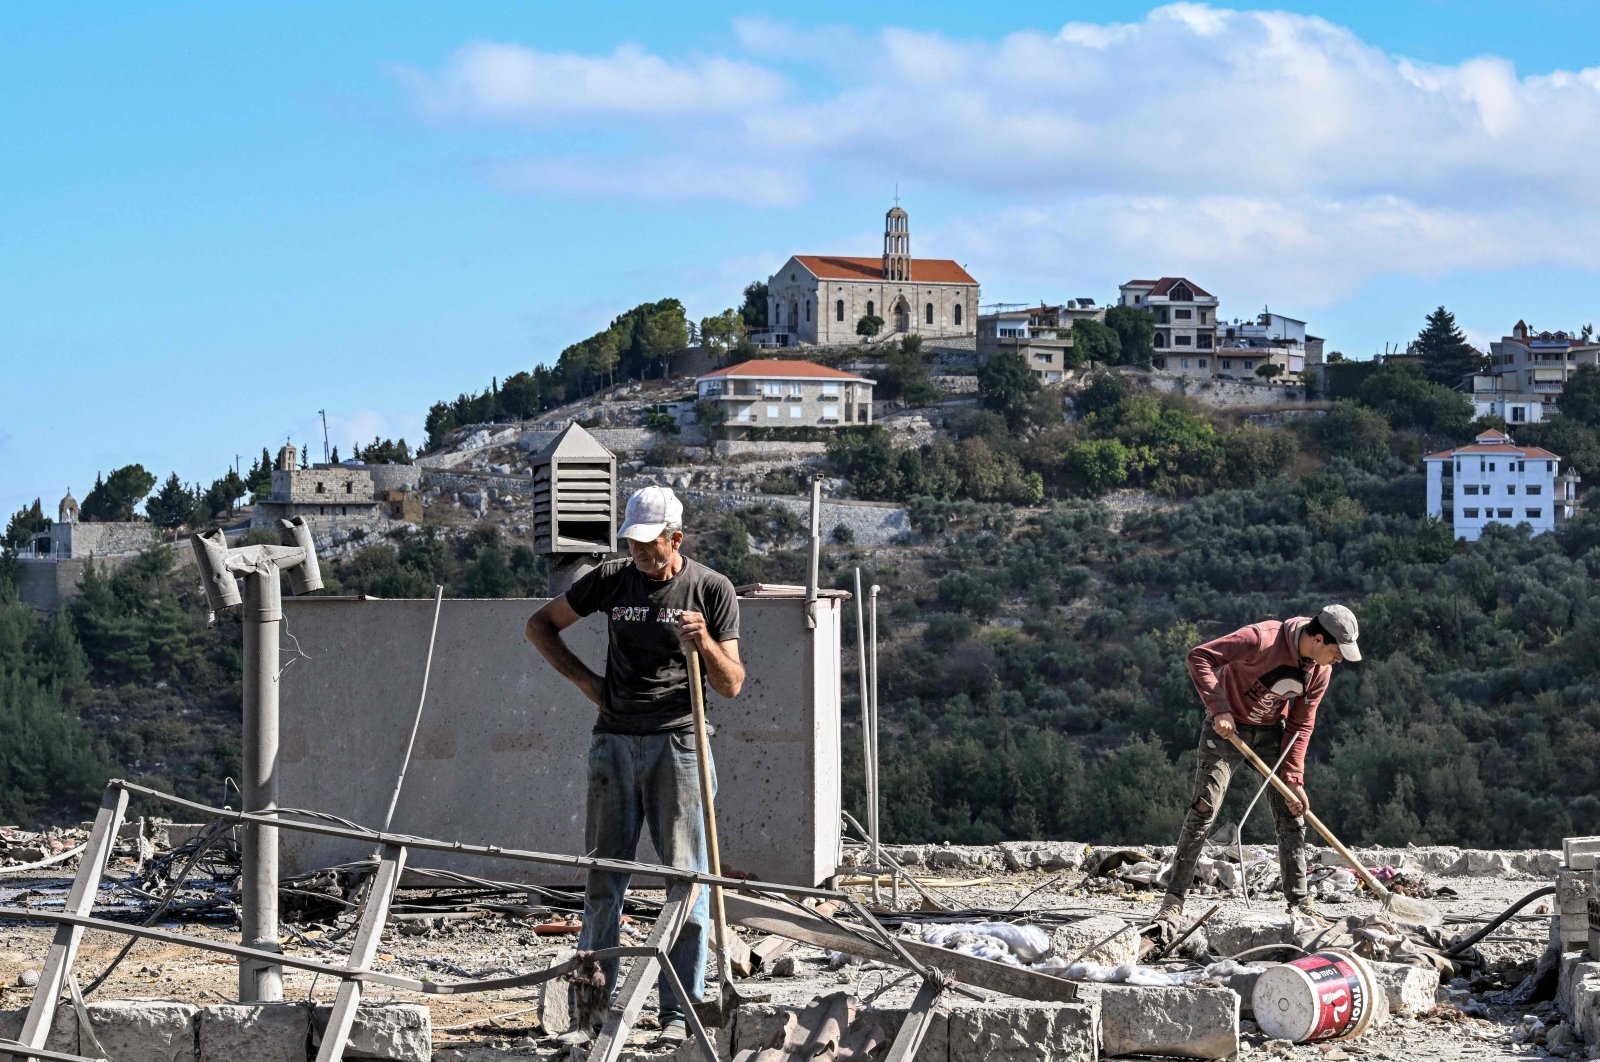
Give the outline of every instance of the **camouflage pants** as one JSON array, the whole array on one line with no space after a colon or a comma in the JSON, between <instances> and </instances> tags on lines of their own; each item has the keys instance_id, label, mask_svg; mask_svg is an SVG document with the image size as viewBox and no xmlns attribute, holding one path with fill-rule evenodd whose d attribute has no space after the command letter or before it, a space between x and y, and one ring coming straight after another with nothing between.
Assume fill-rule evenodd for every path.
<instances>
[{"instance_id":1,"label":"camouflage pants","mask_svg":"<svg viewBox=\"0 0 1600 1062\"><path fill-rule=\"evenodd\" d=\"M1166 898L1179 903L1193 881L1196 864L1214 825L1236 767L1241 770L1252 790L1263 780L1230 742L1216 734L1207 720L1200 734L1193 798L1184 817ZM1290 815L1285 799L1274 789L1268 792L1275 821L1280 869L1287 904L1292 905L1308 897L1305 845L1306 825L1304 818ZM1259 726L1239 725L1239 738L1270 766L1281 756L1284 727L1280 725Z\"/></svg>"}]
</instances>

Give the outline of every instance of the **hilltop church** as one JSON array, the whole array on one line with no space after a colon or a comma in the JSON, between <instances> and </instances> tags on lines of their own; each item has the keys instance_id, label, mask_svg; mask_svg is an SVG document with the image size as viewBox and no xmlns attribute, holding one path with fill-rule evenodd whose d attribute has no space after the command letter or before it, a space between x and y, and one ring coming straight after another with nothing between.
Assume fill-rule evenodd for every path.
<instances>
[{"instance_id":1,"label":"hilltop church","mask_svg":"<svg viewBox=\"0 0 1600 1062\"><path fill-rule=\"evenodd\" d=\"M975 335L979 296L979 283L954 260L913 258L910 253L908 214L896 203L886 215L882 258L794 255L768 280L768 341L774 346L854 344L859 340L857 328L863 317L876 316L883 320L883 335L912 334L930 338Z\"/></svg>"}]
</instances>

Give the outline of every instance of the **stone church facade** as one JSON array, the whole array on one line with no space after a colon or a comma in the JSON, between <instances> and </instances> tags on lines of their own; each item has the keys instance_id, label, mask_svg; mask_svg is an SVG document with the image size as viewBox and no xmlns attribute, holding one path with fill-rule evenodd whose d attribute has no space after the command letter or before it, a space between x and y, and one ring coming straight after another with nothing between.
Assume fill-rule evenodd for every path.
<instances>
[{"instance_id":1,"label":"stone church facade","mask_svg":"<svg viewBox=\"0 0 1600 1062\"><path fill-rule=\"evenodd\" d=\"M931 338L975 335L979 299L979 283L955 260L911 258L908 214L897 205L886 213L883 255L879 258L801 255L792 256L768 281L768 335L771 346L844 345L859 342L857 328L863 317L876 316L884 321L881 335L912 334Z\"/></svg>"}]
</instances>

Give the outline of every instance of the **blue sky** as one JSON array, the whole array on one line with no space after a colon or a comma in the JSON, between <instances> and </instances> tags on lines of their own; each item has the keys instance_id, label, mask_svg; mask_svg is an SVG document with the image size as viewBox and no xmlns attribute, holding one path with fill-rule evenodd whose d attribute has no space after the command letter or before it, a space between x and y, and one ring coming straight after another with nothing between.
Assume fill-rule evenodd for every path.
<instances>
[{"instance_id":1,"label":"blue sky","mask_svg":"<svg viewBox=\"0 0 1600 1062\"><path fill-rule=\"evenodd\" d=\"M427 405L545 361L638 301L676 295L696 317L720 311L791 253L877 254L883 213L898 182L918 255L957 258L980 279L984 302L1110 296L1131 275L1185 274L1220 296L1225 317L1271 308L1307 319L1332 348L1361 356L1414 335L1429 309L1444 303L1480 343L1524 317L1540 328L1575 328L1594 320L1600 221L1588 175L1600 133L1600 5L1537 2L1235 5L1099 3L923 4L900 10L823 1L798 22L776 10L733 4L92 4L8 9L0 23L0 366L0 518L41 495L49 511L69 485L82 498L97 474L136 460L158 476L205 482L287 438L320 450L320 408L342 452L379 434L418 441Z\"/></svg>"}]
</instances>

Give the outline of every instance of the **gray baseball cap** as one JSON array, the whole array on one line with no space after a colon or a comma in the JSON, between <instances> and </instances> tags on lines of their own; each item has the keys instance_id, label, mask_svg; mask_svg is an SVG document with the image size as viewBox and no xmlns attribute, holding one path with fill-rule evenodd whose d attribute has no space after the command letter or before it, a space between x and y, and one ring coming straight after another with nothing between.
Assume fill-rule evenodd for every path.
<instances>
[{"instance_id":1,"label":"gray baseball cap","mask_svg":"<svg viewBox=\"0 0 1600 1062\"><path fill-rule=\"evenodd\" d=\"M1357 643L1359 635L1359 627L1355 616L1349 608L1338 604L1331 604L1324 607L1316 618L1321 627L1338 644L1343 660L1353 662L1361 660L1361 655Z\"/></svg>"}]
</instances>

